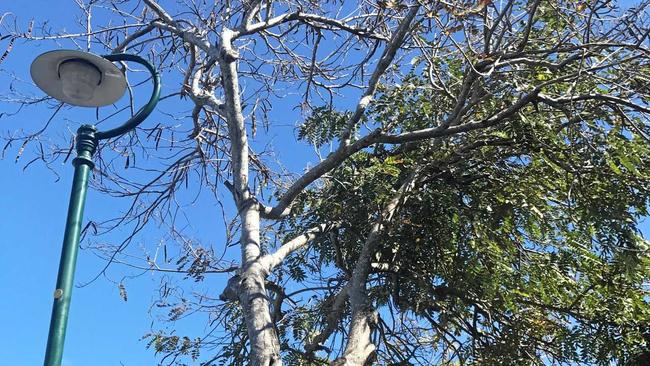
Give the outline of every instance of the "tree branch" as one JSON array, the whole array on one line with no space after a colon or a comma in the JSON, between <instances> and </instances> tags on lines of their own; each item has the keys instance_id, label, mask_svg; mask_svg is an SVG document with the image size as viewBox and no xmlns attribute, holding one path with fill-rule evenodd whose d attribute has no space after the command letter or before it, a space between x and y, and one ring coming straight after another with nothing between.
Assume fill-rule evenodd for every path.
<instances>
[{"instance_id":1,"label":"tree branch","mask_svg":"<svg viewBox=\"0 0 650 366\"><path fill-rule=\"evenodd\" d=\"M347 122L340 136L341 146L349 145L351 133L360 120L368 106L371 102L377 87L379 80L384 74L389 65L391 64L396 54L398 49L402 46L410 28L412 22L420 8L419 4L412 7L405 18L401 22L397 30L389 42L386 46L382 55L369 81L367 89L361 98L354 113Z\"/></svg>"},{"instance_id":2,"label":"tree branch","mask_svg":"<svg viewBox=\"0 0 650 366\"><path fill-rule=\"evenodd\" d=\"M296 181L282 197L275 208L263 208L262 213L265 218L280 218L286 216L289 212L292 202L305 187L325 173L336 167L345 159L361 149L372 144L379 133L378 130L350 145L349 139L352 131L361 118L372 99L379 80L393 60L397 51L404 41L412 22L419 10L419 4L412 7L408 14L402 21L399 27L386 47L374 72L364 95L360 100L354 113L348 121L340 137L341 143L338 149Z\"/></svg>"},{"instance_id":3,"label":"tree branch","mask_svg":"<svg viewBox=\"0 0 650 366\"><path fill-rule=\"evenodd\" d=\"M354 269L348 289L351 311L351 320L349 328L348 339L343 356L336 361L343 361L352 365L364 365L376 348L370 337L372 328L376 322L376 313L371 309L367 299L366 284L371 268L372 259L376 251L387 224L391 221L400 206L404 202L406 194L414 188L418 171L416 170L407 177L398 190L381 212L379 219L374 224L364 244Z\"/></svg>"},{"instance_id":4,"label":"tree branch","mask_svg":"<svg viewBox=\"0 0 650 366\"><path fill-rule=\"evenodd\" d=\"M646 113L650 114L650 108L634 103L626 99L614 96L601 94L585 94L554 98L544 94L540 94L538 97L542 100L547 101L553 103L568 103L580 101L597 100L604 101L626 106L639 112Z\"/></svg>"},{"instance_id":5,"label":"tree branch","mask_svg":"<svg viewBox=\"0 0 650 366\"><path fill-rule=\"evenodd\" d=\"M374 32L368 29L356 27L347 24L343 21L314 14L305 13L299 10L291 13L285 13L258 23L247 25L244 29L241 28L234 34L233 39L243 36L257 33L291 21L299 21L314 26L311 22L319 23L368 39L373 39L385 41L389 41L388 37Z\"/></svg>"},{"instance_id":6,"label":"tree branch","mask_svg":"<svg viewBox=\"0 0 650 366\"><path fill-rule=\"evenodd\" d=\"M150 24L145 27L133 33L125 38L124 41L114 48L112 52L113 54L124 52L126 48L130 43L136 39L145 35L152 31L155 28L153 24Z\"/></svg>"},{"instance_id":7,"label":"tree branch","mask_svg":"<svg viewBox=\"0 0 650 366\"><path fill-rule=\"evenodd\" d=\"M265 255L260 259L260 263L268 274L289 255L295 251L303 247L317 236L329 230L332 226L329 224L322 224L308 230L301 235L292 239L285 243L273 253Z\"/></svg>"}]
</instances>

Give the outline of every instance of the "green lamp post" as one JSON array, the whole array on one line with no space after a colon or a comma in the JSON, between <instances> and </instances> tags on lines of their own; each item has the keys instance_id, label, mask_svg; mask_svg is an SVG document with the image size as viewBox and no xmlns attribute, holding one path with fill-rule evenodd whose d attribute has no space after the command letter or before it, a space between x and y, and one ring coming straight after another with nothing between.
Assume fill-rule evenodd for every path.
<instances>
[{"instance_id":1,"label":"green lamp post","mask_svg":"<svg viewBox=\"0 0 650 366\"><path fill-rule=\"evenodd\" d=\"M151 74L153 82L153 89L150 101L125 123L118 127L107 131L97 131L93 125L83 125L77 130L76 143L77 157L73 160L74 174L56 286L44 364L46 366L61 366L63 349L71 296L89 175L94 166L92 158L99 141L119 136L133 129L145 119L153 110L159 99L160 93L160 77L151 64L139 56L126 54L116 54L101 56L74 50L57 50L44 53L35 59L30 70L32 78L38 87L50 96L58 100L72 105L88 107L98 107L112 104L121 98L125 92L127 83L124 74L111 62L122 61L136 62L146 67Z\"/></svg>"}]
</instances>

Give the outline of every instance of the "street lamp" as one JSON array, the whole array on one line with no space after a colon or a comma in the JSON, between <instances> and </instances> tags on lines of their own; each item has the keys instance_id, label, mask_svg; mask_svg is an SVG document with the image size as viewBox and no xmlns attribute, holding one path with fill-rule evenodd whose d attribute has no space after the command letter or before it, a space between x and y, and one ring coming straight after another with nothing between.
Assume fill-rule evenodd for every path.
<instances>
[{"instance_id":1,"label":"street lamp","mask_svg":"<svg viewBox=\"0 0 650 366\"><path fill-rule=\"evenodd\" d=\"M112 62L121 61L129 61L138 63L146 67L151 74L153 82L153 90L149 102L126 122L120 126L106 131L97 131L93 125L83 125L77 130L76 143L77 157L73 160L74 174L56 286L44 364L46 366L60 366L62 358L71 295L89 174L94 166L92 158L99 141L119 136L133 129L145 119L153 110L159 99L160 93L160 77L151 64L139 56L126 54L115 54L100 56L74 50L57 50L44 53L37 57L32 64L30 70L32 78L39 88L55 99L72 105L88 107L99 107L114 103L123 96L127 84L125 76Z\"/></svg>"}]
</instances>

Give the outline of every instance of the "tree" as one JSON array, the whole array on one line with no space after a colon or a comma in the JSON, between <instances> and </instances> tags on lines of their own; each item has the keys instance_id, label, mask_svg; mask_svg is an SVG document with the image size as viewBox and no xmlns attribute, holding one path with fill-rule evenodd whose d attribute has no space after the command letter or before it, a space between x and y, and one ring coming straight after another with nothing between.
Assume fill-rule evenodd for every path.
<instances>
[{"instance_id":1,"label":"tree","mask_svg":"<svg viewBox=\"0 0 650 366\"><path fill-rule=\"evenodd\" d=\"M647 212L649 185L648 0L622 11L613 1L405 1L323 2L297 1L187 2L167 8L151 0L135 5L117 0L80 2L84 32L63 35L38 25L10 31L6 56L16 40L85 40L87 48L148 54L169 79L167 99L180 97L191 109L192 127L181 138L175 117L108 144L111 150L156 161L157 174L142 182L126 176L106 147L100 154L98 190L133 199L131 210L115 221L91 224L100 233L130 222L135 229L121 245L97 248L114 264L135 235L155 217L167 223L174 241L186 244L174 270L200 280L214 272L234 272L219 300L182 301L169 312L173 320L197 306L212 312L223 335L194 338L159 333L147 335L152 347L165 354L164 363L181 363L184 356L202 360L202 364L300 365L433 364L603 364L631 362L647 352L650 312L648 304L649 252L637 226ZM176 191L191 181L215 193L224 185L231 193L237 213L224 246L235 245L241 251L241 262L224 268L212 249L187 244L174 216ZM305 117L299 125L299 137L313 146L320 160L300 175L286 174L282 166L251 146L261 122L265 131L273 131L273 105L293 102ZM44 131L7 136L7 147L20 143L20 153ZM119 21L92 29L93 12L106 12ZM64 148L36 156L47 163L65 156ZM156 262L147 258L147 270L162 270ZM299 91L299 98L283 93L284 89Z\"/></svg>"}]
</instances>

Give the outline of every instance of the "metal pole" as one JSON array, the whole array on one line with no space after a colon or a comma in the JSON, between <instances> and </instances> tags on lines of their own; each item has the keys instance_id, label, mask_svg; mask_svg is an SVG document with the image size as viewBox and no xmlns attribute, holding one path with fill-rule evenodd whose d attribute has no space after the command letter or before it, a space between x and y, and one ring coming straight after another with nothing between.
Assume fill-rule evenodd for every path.
<instances>
[{"instance_id":1,"label":"metal pole","mask_svg":"<svg viewBox=\"0 0 650 366\"><path fill-rule=\"evenodd\" d=\"M94 126L86 125L81 126L77 132L76 144L77 156L73 161L75 169L62 250L51 318L44 364L46 366L61 366L70 303L80 236L89 175L94 166L92 157L97 148L98 141L116 137L134 129L153 111L160 97L160 76L151 64L140 56L124 54L113 54L102 56L110 61L131 61L144 65L151 74L153 83L152 94L148 103L126 122L122 125L111 130L98 132Z\"/></svg>"},{"instance_id":2,"label":"metal pole","mask_svg":"<svg viewBox=\"0 0 650 366\"><path fill-rule=\"evenodd\" d=\"M89 173L94 166L92 158L97 146L97 140L95 136L96 129L92 126L84 125L77 130L76 146L77 156L73 161L74 169L74 176L69 204L62 250L53 304L44 365L49 366L61 366L63 350L75 269L87 190Z\"/></svg>"}]
</instances>

